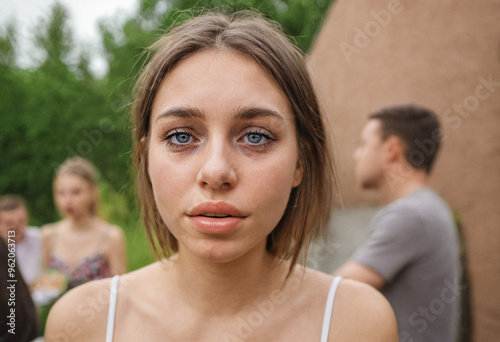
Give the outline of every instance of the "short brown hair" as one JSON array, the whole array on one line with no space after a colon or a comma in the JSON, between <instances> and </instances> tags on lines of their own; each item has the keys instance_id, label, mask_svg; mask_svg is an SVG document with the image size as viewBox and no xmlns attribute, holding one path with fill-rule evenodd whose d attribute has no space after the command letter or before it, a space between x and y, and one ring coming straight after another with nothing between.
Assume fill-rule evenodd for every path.
<instances>
[{"instance_id":1,"label":"short brown hair","mask_svg":"<svg viewBox=\"0 0 500 342\"><path fill-rule=\"evenodd\" d=\"M14 210L21 207L26 208L26 204L23 198L17 195L7 194L9 195L6 195L0 196L0 212L5 211L9 211Z\"/></svg>"},{"instance_id":2,"label":"short brown hair","mask_svg":"<svg viewBox=\"0 0 500 342\"><path fill-rule=\"evenodd\" d=\"M137 173L137 188L144 221L149 240L157 257L170 255L178 250L178 242L165 225L154 202L152 187L147 170L147 153L149 142L151 107L162 79L168 74L177 63L200 51L209 49L237 51L251 58L267 73L286 97L293 113L297 135L300 160L304 170L302 183L292 190L285 212L279 223L267 238L267 252L284 259L292 259L291 268L295 265L302 250L307 247L317 227L323 227L329 218L332 202L332 192L334 184L333 163L321 111L302 54L288 39L277 24L252 11L243 11L228 15L217 13L208 13L194 18L171 30L152 45L149 50L153 56L140 75L135 88L135 99L132 110L132 118L134 141L134 161ZM145 145L141 148L141 139L145 139Z\"/></svg>"},{"instance_id":3,"label":"short brown hair","mask_svg":"<svg viewBox=\"0 0 500 342\"><path fill-rule=\"evenodd\" d=\"M421 106L413 105L401 105L384 108L370 115L369 119L376 119L381 121L381 129L382 139L384 140L391 136L396 136L401 139L405 147L405 157L408 163L413 167L417 169L424 169L426 173L430 173L435 159L440 147L442 134L439 121L435 113L429 109Z\"/></svg>"},{"instance_id":4,"label":"short brown hair","mask_svg":"<svg viewBox=\"0 0 500 342\"><path fill-rule=\"evenodd\" d=\"M97 187L99 175L96 169L92 163L86 159L78 156L67 159L61 164L56 171L56 173L54 181L60 176L65 174L74 175L79 177L86 181L93 187ZM90 212L91 214L96 215L98 210L98 199L91 203Z\"/></svg>"}]
</instances>

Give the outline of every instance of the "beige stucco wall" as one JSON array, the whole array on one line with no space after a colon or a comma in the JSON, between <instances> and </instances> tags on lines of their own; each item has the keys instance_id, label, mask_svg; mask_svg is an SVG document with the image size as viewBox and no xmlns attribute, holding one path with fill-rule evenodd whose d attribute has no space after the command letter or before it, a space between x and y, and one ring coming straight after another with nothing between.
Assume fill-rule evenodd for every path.
<instances>
[{"instance_id":1,"label":"beige stucco wall","mask_svg":"<svg viewBox=\"0 0 500 342\"><path fill-rule=\"evenodd\" d=\"M356 206L376 203L375 194L360 191L354 179L352 155L367 114L386 105L410 102L422 104L435 110L442 120L446 139L433 174L432 185L460 215L463 221L467 246L467 258L472 283L473 341L498 341L500 334L500 0L469 1L447 0L396 1L392 0L338 0L332 8L310 53L308 63L314 75L323 104L329 115L336 147L340 186L345 205Z\"/></svg>"}]
</instances>

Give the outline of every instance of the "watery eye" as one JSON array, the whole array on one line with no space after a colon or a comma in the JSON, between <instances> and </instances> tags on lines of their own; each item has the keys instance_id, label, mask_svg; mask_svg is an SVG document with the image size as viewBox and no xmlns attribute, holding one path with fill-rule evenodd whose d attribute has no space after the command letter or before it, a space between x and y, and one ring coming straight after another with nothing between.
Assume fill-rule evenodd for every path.
<instances>
[{"instance_id":1,"label":"watery eye","mask_svg":"<svg viewBox=\"0 0 500 342\"><path fill-rule=\"evenodd\" d=\"M191 135L186 133L177 133L173 135L170 138L173 144L185 144L189 143L191 139Z\"/></svg>"},{"instance_id":2,"label":"watery eye","mask_svg":"<svg viewBox=\"0 0 500 342\"><path fill-rule=\"evenodd\" d=\"M250 133L245 136L245 140L246 140L251 144L258 144L266 140L266 138L263 134L257 133Z\"/></svg>"}]
</instances>

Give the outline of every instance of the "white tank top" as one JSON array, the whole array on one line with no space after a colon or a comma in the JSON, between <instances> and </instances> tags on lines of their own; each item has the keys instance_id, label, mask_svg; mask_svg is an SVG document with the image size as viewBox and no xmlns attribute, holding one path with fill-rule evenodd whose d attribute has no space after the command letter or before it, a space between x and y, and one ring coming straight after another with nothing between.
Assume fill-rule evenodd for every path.
<instances>
[{"instance_id":1,"label":"white tank top","mask_svg":"<svg viewBox=\"0 0 500 342\"><path fill-rule=\"evenodd\" d=\"M331 319L333 307L334 300L338 286L342 278L343 277L335 277L332 282L329 291L325 307L322 329L321 342L327 342L328 340ZM119 280L119 276L115 275L112 280L110 292L110 299L108 313L107 327L106 338L106 342L113 342L115 316L117 296L118 290Z\"/></svg>"}]
</instances>

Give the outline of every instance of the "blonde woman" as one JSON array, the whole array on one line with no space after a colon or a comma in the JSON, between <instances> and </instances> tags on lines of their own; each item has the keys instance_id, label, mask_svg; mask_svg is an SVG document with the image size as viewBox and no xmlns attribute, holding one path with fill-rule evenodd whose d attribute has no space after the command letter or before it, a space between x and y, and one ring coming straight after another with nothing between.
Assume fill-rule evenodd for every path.
<instances>
[{"instance_id":1,"label":"blonde woman","mask_svg":"<svg viewBox=\"0 0 500 342\"><path fill-rule=\"evenodd\" d=\"M126 268L125 246L123 233L121 229L104 221L97 216L98 197L97 180L97 173L93 165L88 161L80 157L74 157L65 161L57 170L53 185L55 202L63 220L44 226L42 232L42 265L44 269L57 269L69 277L69 289L91 280L100 279L124 273Z\"/></svg>"},{"instance_id":2,"label":"blonde woman","mask_svg":"<svg viewBox=\"0 0 500 342\"><path fill-rule=\"evenodd\" d=\"M56 305L50 314L46 338L48 342L63 338L68 341L381 341L397 341L397 329L392 309L380 293L368 286L354 281L334 277L296 265L300 254L307 246L315 231L326 223L331 207L333 175L326 134L319 106L302 57L277 26L254 13L244 12L230 15L211 13L190 20L166 34L153 45L153 56L138 80L133 111L134 144L139 196L148 233L160 260L153 264L123 276L90 284L71 292ZM93 299L101 301L93 316L83 317L74 306ZM72 323L79 330L66 331Z\"/></svg>"}]
</instances>

